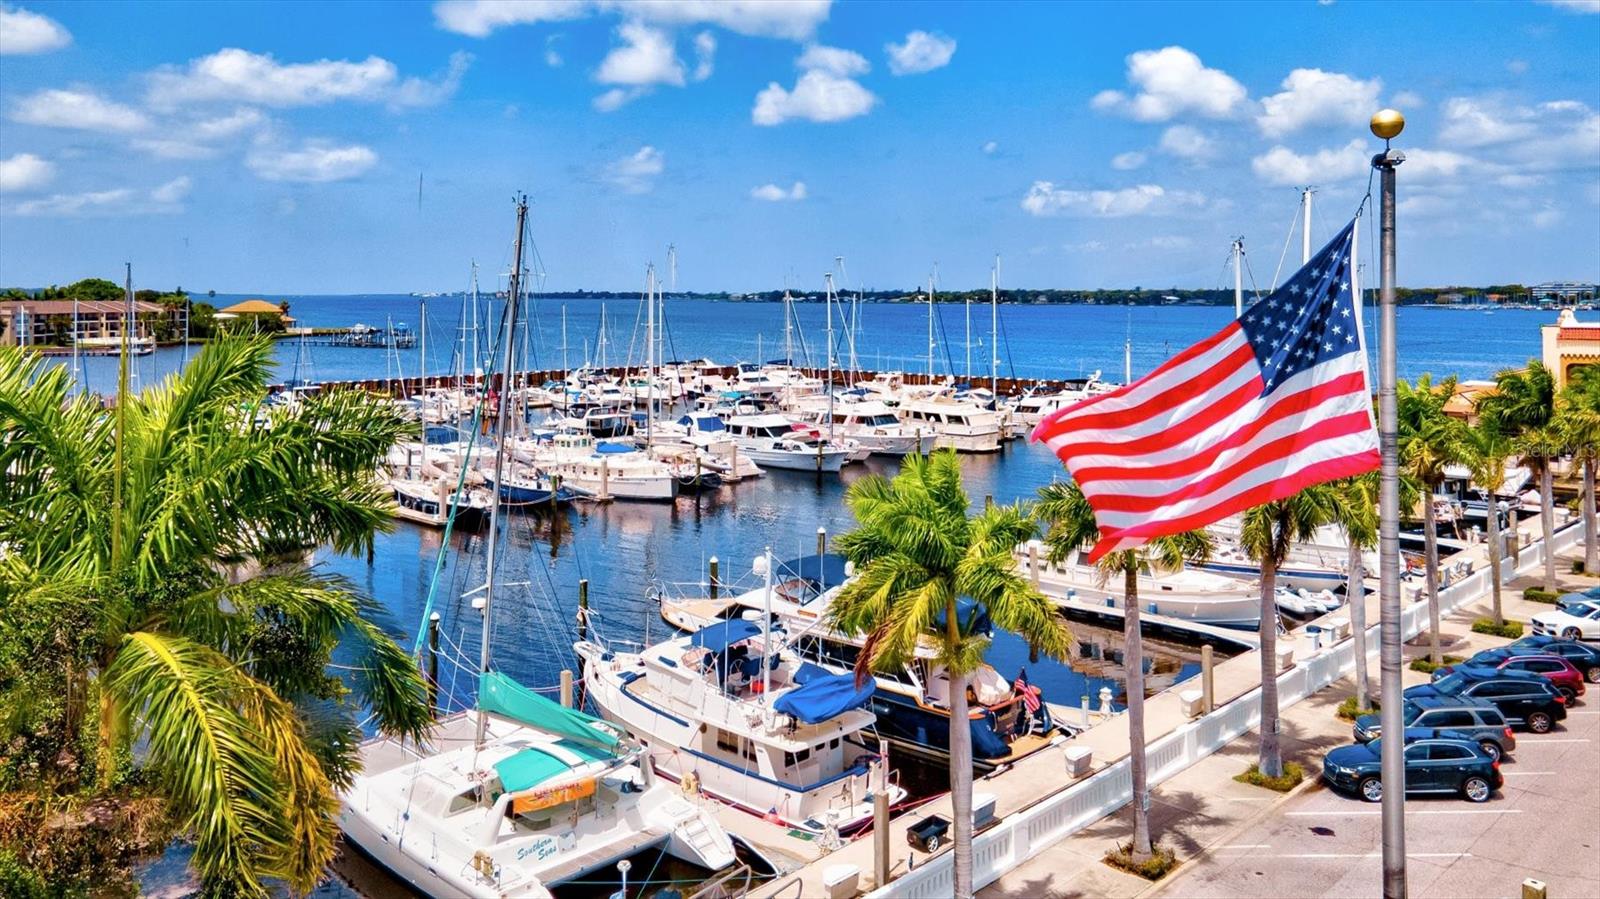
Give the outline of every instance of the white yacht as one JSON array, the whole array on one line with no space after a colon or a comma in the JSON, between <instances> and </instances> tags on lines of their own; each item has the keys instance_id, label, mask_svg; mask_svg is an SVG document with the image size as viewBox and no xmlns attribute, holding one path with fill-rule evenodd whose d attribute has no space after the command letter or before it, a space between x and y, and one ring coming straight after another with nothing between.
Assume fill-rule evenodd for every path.
<instances>
[{"instance_id":1,"label":"white yacht","mask_svg":"<svg viewBox=\"0 0 1600 899\"><path fill-rule=\"evenodd\" d=\"M660 420L653 422L648 431L649 451L653 457L664 460L670 456L676 456L679 449L688 449L694 452L696 460L705 468L716 472L726 480L733 481L760 476L764 471L746 455L741 455L737 444L730 435L722 418L712 412L703 410L690 410L674 420ZM642 435L636 434L636 440L642 439Z\"/></svg>"},{"instance_id":2,"label":"white yacht","mask_svg":"<svg viewBox=\"0 0 1600 899\"><path fill-rule=\"evenodd\" d=\"M1138 576L1139 601L1143 611L1158 615L1232 628L1256 628L1260 620L1260 587L1249 582L1187 567L1173 572L1154 571L1145 565ZM1086 562L1088 550L1075 550L1061 563L1047 562L1042 545L1036 547L1039 585L1044 594L1059 606L1092 610L1104 608L1121 609L1126 605L1121 576L1106 578L1098 567ZM1029 572L1030 557L1024 547L1019 564L1022 571Z\"/></svg>"},{"instance_id":3,"label":"white yacht","mask_svg":"<svg viewBox=\"0 0 1600 899\"><path fill-rule=\"evenodd\" d=\"M820 472L838 472L849 458L851 452L844 447L826 441L809 428L797 429L795 423L784 416L775 414L733 415L726 420L729 436L739 445L741 452L761 467Z\"/></svg>"},{"instance_id":4,"label":"white yacht","mask_svg":"<svg viewBox=\"0 0 1600 899\"><path fill-rule=\"evenodd\" d=\"M946 396L926 397L902 401L898 407L903 427L931 429L936 435L935 446L941 448L955 448L958 452L977 453L997 452L1002 444L998 413L973 404L960 402Z\"/></svg>"},{"instance_id":5,"label":"white yacht","mask_svg":"<svg viewBox=\"0 0 1600 899\"><path fill-rule=\"evenodd\" d=\"M442 719L421 747L386 738L370 740L361 746L362 771L343 793L339 825L352 844L415 889L437 899L523 897L549 897L551 888L615 864L618 860L657 846L678 858L715 870L735 863L733 843L711 812L653 776L640 748L628 744L613 726L528 691L504 675L483 675L479 713L465 712ZM477 742L478 714L486 717L482 746Z\"/></svg>"},{"instance_id":6,"label":"white yacht","mask_svg":"<svg viewBox=\"0 0 1600 899\"><path fill-rule=\"evenodd\" d=\"M869 454L892 456L929 453L934 447L938 433L931 427L911 427L902 422L893 409L875 399L874 400L837 401L832 404L831 421L834 432L840 437L858 442ZM831 419L826 397L811 399L797 408L798 414L821 427L827 427Z\"/></svg>"},{"instance_id":7,"label":"white yacht","mask_svg":"<svg viewBox=\"0 0 1600 899\"><path fill-rule=\"evenodd\" d=\"M562 483L598 497L641 500L670 500L676 497L678 485L673 467L638 450L630 444L618 442L598 442L587 432L557 432L552 435L513 440L513 451L520 460L536 465L548 475L560 478Z\"/></svg>"},{"instance_id":8,"label":"white yacht","mask_svg":"<svg viewBox=\"0 0 1600 899\"><path fill-rule=\"evenodd\" d=\"M857 689L853 675L830 673L777 646L752 621L733 619L635 653L613 653L594 643L582 640L574 647L583 660L587 693L604 718L621 726L648 750L656 771L745 812L808 833L846 832L870 821L873 801L869 776L871 756L861 753L859 732L875 723L873 714L861 707L871 699L873 684ZM892 785L891 804L901 801L906 792Z\"/></svg>"}]
</instances>

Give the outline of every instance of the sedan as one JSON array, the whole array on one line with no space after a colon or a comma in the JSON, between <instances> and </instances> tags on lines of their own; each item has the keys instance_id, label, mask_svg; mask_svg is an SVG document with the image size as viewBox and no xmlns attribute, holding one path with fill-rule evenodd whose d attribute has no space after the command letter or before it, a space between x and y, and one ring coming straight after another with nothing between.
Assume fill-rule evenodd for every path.
<instances>
[{"instance_id":1,"label":"sedan","mask_svg":"<svg viewBox=\"0 0 1600 899\"><path fill-rule=\"evenodd\" d=\"M1589 601L1584 603L1570 605L1560 609L1540 613L1532 617L1533 632L1538 635L1557 636L1571 640L1600 640L1600 601Z\"/></svg>"},{"instance_id":2,"label":"sedan","mask_svg":"<svg viewBox=\"0 0 1600 899\"><path fill-rule=\"evenodd\" d=\"M1470 740L1426 738L1405 745L1405 788L1407 793L1425 793L1460 794L1472 802L1486 802L1503 783L1499 762L1491 758ZM1334 789L1355 793L1367 802L1379 802L1384 795L1381 777L1381 747L1383 739L1364 744L1355 744L1334 749L1325 756L1323 777Z\"/></svg>"},{"instance_id":3,"label":"sedan","mask_svg":"<svg viewBox=\"0 0 1600 899\"><path fill-rule=\"evenodd\" d=\"M1561 656L1543 652L1529 653L1513 653L1504 648L1481 651L1470 659L1465 665L1476 668L1491 668L1510 674L1528 674L1537 675L1551 681L1567 700L1569 704L1586 692L1584 675L1578 668ZM1444 666L1432 672L1432 680L1436 682L1456 670L1454 666Z\"/></svg>"}]
</instances>

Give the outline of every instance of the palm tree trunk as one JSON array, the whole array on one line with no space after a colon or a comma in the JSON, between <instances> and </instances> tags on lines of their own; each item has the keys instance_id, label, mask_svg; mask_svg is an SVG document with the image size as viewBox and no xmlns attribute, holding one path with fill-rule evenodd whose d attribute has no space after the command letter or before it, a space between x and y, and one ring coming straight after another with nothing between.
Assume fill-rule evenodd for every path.
<instances>
[{"instance_id":1,"label":"palm tree trunk","mask_svg":"<svg viewBox=\"0 0 1600 899\"><path fill-rule=\"evenodd\" d=\"M109 691L102 686L98 691L98 717L96 739L96 785L101 790L110 789L115 773L115 756L116 726L117 722L114 703Z\"/></svg>"},{"instance_id":2,"label":"palm tree trunk","mask_svg":"<svg viewBox=\"0 0 1600 899\"><path fill-rule=\"evenodd\" d=\"M1130 564L1125 570L1125 638L1124 660L1130 752L1130 767L1134 829L1130 853L1134 863L1142 863L1153 855L1148 806L1147 764L1144 714L1145 690L1142 666L1142 637L1137 582L1138 568Z\"/></svg>"},{"instance_id":3,"label":"palm tree trunk","mask_svg":"<svg viewBox=\"0 0 1600 899\"><path fill-rule=\"evenodd\" d=\"M1596 518L1595 503L1595 479L1594 461L1592 457L1586 457L1583 464L1582 518L1585 529L1585 558L1584 569L1586 574L1593 575L1600 570L1600 544L1595 535Z\"/></svg>"},{"instance_id":4,"label":"palm tree trunk","mask_svg":"<svg viewBox=\"0 0 1600 899\"><path fill-rule=\"evenodd\" d=\"M1424 498L1425 560L1426 569L1425 573L1430 626L1430 658L1435 665L1443 665L1440 643L1440 617L1438 595L1438 563L1437 528L1434 505L1434 495L1430 486Z\"/></svg>"},{"instance_id":5,"label":"palm tree trunk","mask_svg":"<svg viewBox=\"0 0 1600 899\"><path fill-rule=\"evenodd\" d=\"M1541 522L1544 545L1544 583L1543 587L1546 591L1553 592L1557 591L1555 554L1552 550L1552 539L1554 528L1553 485L1553 472L1551 466L1547 460L1541 466L1540 479L1541 501Z\"/></svg>"},{"instance_id":6,"label":"palm tree trunk","mask_svg":"<svg viewBox=\"0 0 1600 899\"><path fill-rule=\"evenodd\" d=\"M1508 505L1507 518L1507 529L1510 536L1510 557L1514 570L1520 563L1520 538L1518 516L1518 511L1521 501L1520 495L1513 495Z\"/></svg>"},{"instance_id":7,"label":"palm tree trunk","mask_svg":"<svg viewBox=\"0 0 1600 899\"><path fill-rule=\"evenodd\" d=\"M1501 568L1501 534L1499 524L1499 514L1497 496L1491 489L1488 494L1487 534L1488 540L1488 557L1490 568L1493 618L1497 626L1503 624Z\"/></svg>"},{"instance_id":8,"label":"palm tree trunk","mask_svg":"<svg viewBox=\"0 0 1600 899\"><path fill-rule=\"evenodd\" d=\"M949 669L950 685L950 722L949 726L950 774L954 837L953 864L953 886L956 899L971 899L974 893L972 863L972 778L973 770L971 734L967 696L968 674ZM960 641L955 600L951 598L946 609L948 635L953 648Z\"/></svg>"},{"instance_id":9,"label":"palm tree trunk","mask_svg":"<svg viewBox=\"0 0 1600 899\"><path fill-rule=\"evenodd\" d=\"M1365 576L1362 548L1352 539L1348 544L1347 573L1347 600L1352 627L1357 705L1361 708L1370 708L1370 684L1367 660L1366 635L1366 597L1364 587Z\"/></svg>"},{"instance_id":10,"label":"palm tree trunk","mask_svg":"<svg viewBox=\"0 0 1600 899\"><path fill-rule=\"evenodd\" d=\"M1276 777L1282 774L1281 748L1279 738L1279 707L1276 646L1278 618L1275 600L1276 560L1268 554L1262 563L1260 626L1261 693L1260 746L1258 765L1260 772L1267 777Z\"/></svg>"}]
</instances>

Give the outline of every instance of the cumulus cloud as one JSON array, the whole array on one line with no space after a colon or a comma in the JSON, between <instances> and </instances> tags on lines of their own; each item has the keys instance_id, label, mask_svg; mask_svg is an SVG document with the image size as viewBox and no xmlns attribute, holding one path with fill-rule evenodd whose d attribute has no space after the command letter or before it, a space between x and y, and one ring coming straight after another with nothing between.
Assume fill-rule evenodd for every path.
<instances>
[{"instance_id":1,"label":"cumulus cloud","mask_svg":"<svg viewBox=\"0 0 1600 899\"><path fill-rule=\"evenodd\" d=\"M647 92L640 88L627 89L621 88L614 88L597 95L591 102L593 108L601 112L613 112Z\"/></svg>"},{"instance_id":2,"label":"cumulus cloud","mask_svg":"<svg viewBox=\"0 0 1600 899\"><path fill-rule=\"evenodd\" d=\"M714 66L714 57L717 47L716 37L710 31L703 31L695 36L694 41L696 64L692 78L696 81L703 81L709 78L713 72Z\"/></svg>"},{"instance_id":3,"label":"cumulus cloud","mask_svg":"<svg viewBox=\"0 0 1600 899\"><path fill-rule=\"evenodd\" d=\"M890 43L885 46L891 72L897 76L923 73L943 67L948 64L956 49L956 41L948 37L919 30L915 30L908 33L902 43Z\"/></svg>"},{"instance_id":4,"label":"cumulus cloud","mask_svg":"<svg viewBox=\"0 0 1600 899\"><path fill-rule=\"evenodd\" d=\"M179 203L188 196L192 187L192 180L186 176L181 176L153 189L150 194L150 199L154 202L160 204L174 204Z\"/></svg>"},{"instance_id":5,"label":"cumulus cloud","mask_svg":"<svg viewBox=\"0 0 1600 899\"><path fill-rule=\"evenodd\" d=\"M841 121L867 114L876 104L879 99L856 81L835 75L823 69L814 69L802 73L792 90L787 90L774 81L757 95L752 112L752 120L756 125L770 126L796 119L822 123Z\"/></svg>"},{"instance_id":6,"label":"cumulus cloud","mask_svg":"<svg viewBox=\"0 0 1600 899\"><path fill-rule=\"evenodd\" d=\"M1426 105L1424 98L1419 94L1413 91L1400 91L1391 98L1391 105L1404 109L1414 109L1421 108Z\"/></svg>"},{"instance_id":7,"label":"cumulus cloud","mask_svg":"<svg viewBox=\"0 0 1600 899\"><path fill-rule=\"evenodd\" d=\"M988 140L982 146L982 152L987 155L994 155L1001 148L998 142L994 140Z\"/></svg>"},{"instance_id":8,"label":"cumulus cloud","mask_svg":"<svg viewBox=\"0 0 1600 899\"><path fill-rule=\"evenodd\" d=\"M1215 155L1215 145L1213 140L1198 129L1187 125L1174 125L1167 128L1162 135L1158 146L1163 152L1176 157L1196 161L1206 160Z\"/></svg>"},{"instance_id":9,"label":"cumulus cloud","mask_svg":"<svg viewBox=\"0 0 1600 899\"><path fill-rule=\"evenodd\" d=\"M544 59L547 66L554 68L560 67L564 64L564 60L556 46L562 35L551 35L546 38L545 44Z\"/></svg>"},{"instance_id":10,"label":"cumulus cloud","mask_svg":"<svg viewBox=\"0 0 1600 899\"><path fill-rule=\"evenodd\" d=\"M1445 121L1440 134L1441 140L1452 144L1471 147L1487 146L1528 139L1536 134L1539 116L1534 108L1509 105L1494 98L1476 98L1456 97L1446 101L1442 110Z\"/></svg>"},{"instance_id":11,"label":"cumulus cloud","mask_svg":"<svg viewBox=\"0 0 1600 899\"><path fill-rule=\"evenodd\" d=\"M1570 12L1580 14L1600 14L1600 0L1539 0L1539 2Z\"/></svg>"},{"instance_id":12,"label":"cumulus cloud","mask_svg":"<svg viewBox=\"0 0 1600 899\"><path fill-rule=\"evenodd\" d=\"M1146 184L1111 190L1078 190L1059 188L1050 181L1035 181L1021 202L1021 207L1033 216L1046 217L1068 214L1101 217L1121 217L1169 211L1184 207L1198 207L1206 201L1202 194L1186 191L1169 191L1158 185Z\"/></svg>"},{"instance_id":13,"label":"cumulus cloud","mask_svg":"<svg viewBox=\"0 0 1600 899\"><path fill-rule=\"evenodd\" d=\"M164 67L150 74L147 99L154 107L167 109L189 102L236 101L276 107L316 106L340 101L383 102L396 107L436 105L453 95L472 60L471 53L452 53L447 69L433 79L401 78L394 63L373 55L362 61L324 59L306 63L280 63L270 54L259 54L236 48L227 48L190 61L186 68Z\"/></svg>"},{"instance_id":14,"label":"cumulus cloud","mask_svg":"<svg viewBox=\"0 0 1600 899\"><path fill-rule=\"evenodd\" d=\"M267 123L267 118L257 110L249 107L241 107L228 114L174 125L163 131L163 135L135 139L131 144L137 149L159 158L192 160L213 158L220 153L219 146L241 135L262 127Z\"/></svg>"},{"instance_id":15,"label":"cumulus cloud","mask_svg":"<svg viewBox=\"0 0 1600 899\"><path fill-rule=\"evenodd\" d=\"M10 117L16 122L47 127L103 132L128 133L142 130L149 126L149 121L144 114L128 106L111 101L87 90L49 89L22 98L13 109Z\"/></svg>"},{"instance_id":16,"label":"cumulus cloud","mask_svg":"<svg viewBox=\"0 0 1600 899\"><path fill-rule=\"evenodd\" d=\"M800 181L795 181L791 187L787 189L773 183L768 183L752 189L750 193L752 198L770 202L799 201L805 199L807 195L806 185Z\"/></svg>"},{"instance_id":17,"label":"cumulus cloud","mask_svg":"<svg viewBox=\"0 0 1600 899\"><path fill-rule=\"evenodd\" d=\"M1205 67L1197 55L1180 46L1171 46L1158 50L1138 51L1127 57L1127 80L1136 91L1132 96L1117 90L1101 91L1090 102L1095 109L1116 112L1141 121L1165 121L1181 114L1190 112L1213 118L1226 118L1234 115L1246 104L1247 92L1241 84L1221 70Z\"/></svg>"},{"instance_id":18,"label":"cumulus cloud","mask_svg":"<svg viewBox=\"0 0 1600 899\"><path fill-rule=\"evenodd\" d=\"M27 153L18 153L8 158L0 159L0 192L19 192L36 190L46 185L54 178L55 172L54 164L33 154Z\"/></svg>"},{"instance_id":19,"label":"cumulus cloud","mask_svg":"<svg viewBox=\"0 0 1600 899\"><path fill-rule=\"evenodd\" d=\"M297 146L285 146L275 141L262 141L247 154L245 161L248 168L263 180L285 182L324 183L357 178L378 163L378 155L368 147L356 144L341 145L330 141L312 139L303 141Z\"/></svg>"},{"instance_id":20,"label":"cumulus cloud","mask_svg":"<svg viewBox=\"0 0 1600 899\"><path fill-rule=\"evenodd\" d=\"M662 83L681 86L686 82L682 64L677 58L672 39L663 31L634 22L627 22L618 28L617 33L624 43L612 49L604 59L595 75L595 80L604 84L642 86Z\"/></svg>"},{"instance_id":21,"label":"cumulus cloud","mask_svg":"<svg viewBox=\"0 0 1600 899\"><path fill-rule=\"evenodd\" d=\"M799 41L810 38L829 13L832 0L660 0L632 3L621 0L440 0L432 7L438 28L473 37L485 37L498 28L544 22L573 20L599 14L619 13L633 20L667 27L713 25L747 36L772 37Z\"/></svg>"},{"instance_id":22,"label":"cumulus cloud","mask_svg":"<svg viewBox=\"0 0 1600 899\"><path fill-rule=\"evenodd\" d=\"M18 215L42 217L69 217L99 215L167 215L181 213L184 209L182 202L190 191L192 185L188 176L182 176L148 191L126 187L97 191L58 194L17 204L13 211Z\"/></svg>"},{"instance_id":23,"label":"cumulus cloud","mask_svg":"<svg viewBox=\"0 0 1600 899\"><path fill-rule=\"evenodd\" d=\"M664 155L653 146L645 145L634 153L612 163L606 168L605 175L606 180L626 193L635 194L648 193L654 188L655 179L664 172Z\"/></svg>"},{"instance_id":24,"label":"cumulus cloud","mask_svg":"<svg viewBox=\"0 0 1600 899\"><path fill-rule=\"evenodd\" d=\"M1370 164L1367 142L1355 139L1342 147L1320 150L1310 154L1299 154L1282 145L1277 145L1252 160L1252 168L1256 175L1270 184L1288 186L1325 183L1358 175Z\"/></svg>"},{"instance_id":25,"label":"cumulus cloud","mask_svg":"<svg viewBox=\"0 0 1600 899\"><path fill-rule=\"evenodd\" d=\"M1115 155L1111 161L1112 168L1120 170L1132 170L1141 167L1148 160L1145 153L1134 151L1129 151Z\"/></svg>"},{"instance_id":26,"label":"cumulus cloud","mask_svg":"<svg viewBox=\"0 0 1600 899\"><path fill-rule=\"evenodd\" d=\"M1261 114L1256 117L1258 129L1267 137L1278 138L1311 125L1362 125L1377 107L1382 85L1381 79L1360 80L1345 74L1311 68L1293 70L1282 82L1282 92L1263 98Z\"/></svg>"},{"instance_id":27,"label":"cumulus cloud","mask_svg":"<svg viewBox=\"0 0 1600 899\"><path fill-rule=\"evenodd\" d=\"M0 55L29 55L46 53L66 47L71 43L72 37L68 30L50 17L0 2Z\"/></svg>"},{"instance_id":28,"label":"cumulus cloud","mask_svg":"<svg viewBox=\"0 0 1600 899\"><path fill-rule=\"evenodd\" d=\"M855 51L816 44L807 45L795 65L804 70L822 70L839 77L852 77L867 74L870 70L870 64L865 57Z\"/></svg>"}]
</instances>

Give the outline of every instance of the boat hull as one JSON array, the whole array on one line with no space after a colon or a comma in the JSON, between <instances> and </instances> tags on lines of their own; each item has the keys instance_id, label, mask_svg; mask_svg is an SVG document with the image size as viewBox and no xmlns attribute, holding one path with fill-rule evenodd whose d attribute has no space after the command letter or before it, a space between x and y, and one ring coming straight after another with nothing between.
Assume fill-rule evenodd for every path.
<instances>
[{"instance_id":1,"label":"boat hull","mask_svg":"<svg viewBox=\"0 0 1600 899\"><path fill-rule=\"evenodd\" d=\"M777 469L812 472L839 472L848 459L848 453L843 451L825 451L821 453L797 453L755 448L742 448L740 452L763 469Z\"/></svg>"}]
</instances>

